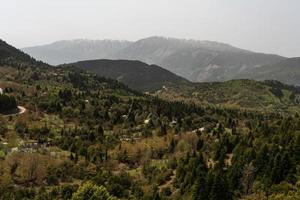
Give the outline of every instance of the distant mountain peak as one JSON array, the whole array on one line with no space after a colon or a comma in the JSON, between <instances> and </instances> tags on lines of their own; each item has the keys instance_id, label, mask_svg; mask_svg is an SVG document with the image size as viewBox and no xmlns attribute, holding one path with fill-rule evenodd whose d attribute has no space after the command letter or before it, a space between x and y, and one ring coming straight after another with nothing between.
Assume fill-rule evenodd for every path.
<instances>
[{"instance_id":1,"label":"distant mountain peak","mask_svg":"<svg viewBox=\"0 0 300 200\"><path fill-rule=\"evenodd\" d=\"M55 65L59 64L76 62L83 60L108 59L139 60L148 64L154 64L162 67L193 82L216 81L221 81L233 79L258 66L271 65L286 58L280 56L253 52L235 47L228 44L213 41L188 39L179 39L170 37L152 36L134 42L113 40L89 40L83 39L67 41L43 46L28 48L23 49L25 52L38 59Z\"/></svg>"},{"instance_id":2,"label":"distant mountain peak","mask_svg":"<svg viewBox=\"0 0 300 200\"><path fill-rule=\"evenodd\" d=\"M153 42L156 43L172 43L178 45L183 45L183 47L185 47L184 45L188 46L189 47L200 48L204 48L204 47L208 48L208 47L217 49L221 51L225 50L236 51L250 52L250 51L238 48L228 44L220 42L214 41L205 40L187 39L183 39L171 37L156 36L153 36L149 37L136 41L138 43L146 43L153 44Z\"/></svg>"}]
</instances>

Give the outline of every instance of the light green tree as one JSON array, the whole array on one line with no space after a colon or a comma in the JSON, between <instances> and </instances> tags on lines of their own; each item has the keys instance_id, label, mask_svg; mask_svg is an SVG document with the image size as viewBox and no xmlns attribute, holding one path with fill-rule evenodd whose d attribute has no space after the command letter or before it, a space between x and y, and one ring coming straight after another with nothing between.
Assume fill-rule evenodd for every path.
<instances>
[{"instance_id":1,"label":"light green tree","mask_svg":"<svg viewBox=\"0 0 300 200\"><path fill-rule=\"evenodd\" d=\"M79 189L73 194L72 199L73 200L116 200L118 199L114 197L109 194L105 187L96 185L91 182L87 182L80 186Z\"/></svg>"}]
</instances>

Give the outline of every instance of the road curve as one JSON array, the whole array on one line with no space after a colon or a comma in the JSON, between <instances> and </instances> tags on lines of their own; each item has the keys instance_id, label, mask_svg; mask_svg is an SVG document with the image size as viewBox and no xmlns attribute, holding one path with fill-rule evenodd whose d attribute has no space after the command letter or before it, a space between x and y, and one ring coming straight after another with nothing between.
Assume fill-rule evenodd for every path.
<instances>
[{"instance_id":1,"label":"road curve","mask_svg":"<svg viewBox=\"0 0 300 200\"><path fill-rule=\"evenodd\" d=\"M28 110L24 107L22 106L17 106L17 107L19 110L20 111L16 114L19 115L24 113Z\"/></svg>"}]
</instances>

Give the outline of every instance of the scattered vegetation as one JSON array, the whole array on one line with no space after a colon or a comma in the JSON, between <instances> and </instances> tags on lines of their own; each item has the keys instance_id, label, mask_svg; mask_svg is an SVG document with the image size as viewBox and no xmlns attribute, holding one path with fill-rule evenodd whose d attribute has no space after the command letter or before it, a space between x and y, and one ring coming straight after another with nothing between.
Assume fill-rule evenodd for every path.
<instances>
[{"instance_id":1,"label":"scattered vegetation","mask_svg":"<svg viewBox=\"0 0 300 200\"><path fill-rule=\"evenodd\" d=\"M0 65L7 72L0 78L0 86L3 90L5 97L26 107L28 111L22 115L14 116L0 115L0 199L108 199L141 199L145 200L172 199L196 200L201 199L215 200L254 199L298 199L300 191L299 185L300 147L300 118L298 114L282 108L282 112L264 111L259 108L245 109L207 104L201 105L201 101L191 102L182 102L148 95L129 89L119 82L95 76L83 71L69 67L52 67L15 58L14 62ZM275 86L282 91L281 101L286 102L290 89ZM256 82L232 81L233 89ZM268 91L266 98L271 96L270 85L256 90ZM298 93L294 90L294 101L298 98ZM280 105L271 103L273 107ZM261 87L260 81L256 86Z\"/></svg>"}]
</instances>

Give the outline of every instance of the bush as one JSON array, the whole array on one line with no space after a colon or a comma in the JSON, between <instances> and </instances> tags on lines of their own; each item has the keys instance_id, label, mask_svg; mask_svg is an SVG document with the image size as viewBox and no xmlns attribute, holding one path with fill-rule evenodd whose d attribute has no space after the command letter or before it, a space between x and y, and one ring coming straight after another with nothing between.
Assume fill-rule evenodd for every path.
<instances>
[{"instance_id":1,"label":"bush","mask_svg":"<svg viewBox=\"0 0 300 200\"><path fill-rule=\"evenodd\" d=\"M171 189L169 188L171 187L164 187L161 192L162 195L167 197L171 195L172 193Z\"/></svg>"},{"instance_id":2,"label":"bush","mask_svg":"<svg viewBox=\"0 0 300 200\"><path fill-rule=\"evenodd\" d=\"M105 187L96 185L91 182L87 182L80 186L79 189L73 194L72 199L73 200L112 200L116 200L118 199L114 197L109 194Z\"/></svg>"}]
</instances>

